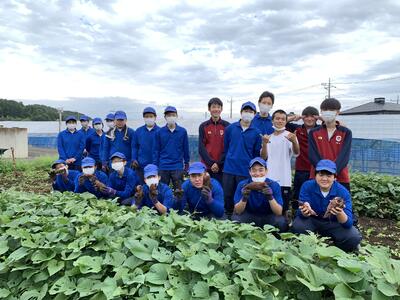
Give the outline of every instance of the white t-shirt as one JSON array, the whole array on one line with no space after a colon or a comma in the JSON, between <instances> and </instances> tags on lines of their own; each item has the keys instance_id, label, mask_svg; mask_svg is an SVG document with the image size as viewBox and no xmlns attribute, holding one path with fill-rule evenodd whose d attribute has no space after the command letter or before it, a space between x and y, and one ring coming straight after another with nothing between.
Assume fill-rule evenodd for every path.
<instances>
[{"instance_id":1,"label":"white t-shirt","mask_svg":"<svg viewBox=\"0 0 400 300\"><path fill-rule=\"evenodd\" d=\"M267 177L273 180L278 182L282 186L287 187L291 187L291 156L298 156L293 154L293 146L291 142L286 138L290 132L285 130L284 132L278 135L271 134L270 141L267 145L268 156L267 161L268 172Z\"/></svg>"}]
</instances>

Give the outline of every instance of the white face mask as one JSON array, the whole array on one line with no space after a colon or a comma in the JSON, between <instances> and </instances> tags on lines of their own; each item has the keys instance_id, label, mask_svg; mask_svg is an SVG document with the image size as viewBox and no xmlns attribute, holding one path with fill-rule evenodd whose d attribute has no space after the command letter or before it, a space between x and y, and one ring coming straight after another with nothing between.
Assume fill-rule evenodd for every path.
<instances>
[{"instance_id":1,"label":"white face mask","mask_svg":"<svg viewBox=\"0 0 400 300\"><path fill-rule=\"evenodd\" d=\"M250 122L252 121L254 117L254 113L246 112L242 112L241 115L241 119L245 122Z\"/></svg>"},{"instance_id":2,"label":"white face mask","mask_svg":"<svg viewBox=\"0 0 400 300\"><path fill-rule=\"evenodd\" d=\"M336 117L336 111L322 111L321 114L322 119L326 122L330 123L335 121Z\"/></svg>"},{"instance_id":3,"label":"white face mask","mask_svg":"<svg viewBox=\"0 0 400 300\"><path fill-rule=\"evenodd\" d=\"M168 125L174 125L176 123L177 117L173 116L168 116L167 118L166 116L166 121Z\"/></svg>"},{"instance_id":4,"label":"white face mask","mask_svg":"<svg viewBox=\"0 0 400 300\"><path fill-rule=\"evenodd\" d=\"M262 176L264 177L252 177L252 181L255 182L265 182L266 178L266 176Z\"/></svg>"},{"instance_id":5,"label":"white face mask","mask_svg":"<svg viewBox=\"0 0 400 300\"><path fill-rule=\"evenodd\" d=\"M114 122L112 121L108 121L107 123L106 121L107 127L111 129L115 127Z\"/></svg>"},{"instance_id":6,"label":"white face mask","mask_svg":"<svg viewBox=\"0 0 400 300\"><path fill-rule=\"evenodd\" d=\"M151 118L144 118L145 125L151 127L155 124L155 118L149 117Z\"/></svg>"},{"instance_id":7,"label":"white face mask","mask_svg":"<svg viewBox=\"0 0 400 300\"><path fill-rule=\"evenodd\" d=\"M275 131L280 131L278 132L283 131L287 128L285 127L279 127L279 128L275 126L272 126Z\"/></svg>"},{"instance_id":8,"label":"white face mask","mask_svg":"<svg viewBox=\"0 0 400 300\"><path fill-rule=\"evenodd\" d=\"M95 171L94 167L86 167L88 168L83 168L82 170L83 174L88 175L93 175Z\"/></svg>"},{"instance_id":9,"label":"white face mask","mask_svg":"<svg viewBox=\"0 0 400 300\"><path fill-rule=\"evenodd\" d=\"M72 123L68 123L66 126L68 130L72 130L71 131L76 129L76 124Z\"/></svg>"},{"instance_id":10,"label":"white face mask","mask_svg":"<svg viewBox=\"0 0 400 300\"><path fill-rule=\"evenodd\" d=\"M102 128L102 124L95 124L94 127L96 130L101 130Z\"/></svg>"},{"instance_id":11,"label":"white face mask","mask_svg":"<svg viewBox=\"0 0 400 300\"><path fill-rule=\"evenodd\" d=\"M159 181L160 180L156 177L153 177L145 179L145 183L150 187L153 183L154 184L158 185Z\"/></svg>"},{"instance_id":12,"label":"white face mask","mask_svg":"<svg viewBox=\"0 0 400 300\"><path fill-rule=\"evenodd\" d=\"M116 171L119 171L123 169L124 167L124 163L122 162L115 162L111 164L112 169Z\"/></svg>"},{"instance_id":13,"label":"white face mask","mask_svg":"<svg viewBox=\"0 0 400 300\"><path fill-rule=\"evenodd\" d=\"M268 105L260 103L259 106L260 112L263 113L269 113L272 108L272 106L270 105Z\"/></svg>"}]
</instances>

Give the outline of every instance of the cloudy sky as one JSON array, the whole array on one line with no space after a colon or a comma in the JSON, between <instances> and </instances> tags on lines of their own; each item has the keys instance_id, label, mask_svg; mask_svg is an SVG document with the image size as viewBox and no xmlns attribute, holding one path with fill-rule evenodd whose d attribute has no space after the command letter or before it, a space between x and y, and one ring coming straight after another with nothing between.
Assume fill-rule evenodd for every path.
<instances>
[{"instance_id":1,"label":"cloudy sky","mask_svg":"<svg viewBox=\"0 0 400 300\"><path fill-rule=\"evenodd\" d=\"M228 99L233 98L233 110L237 113L241 102L248 100L256 101L262 91L268 90L277 94L275 107L297 112L307 105L318 105L327 93L320 83L326 83L330 77L335 87L330 92L341 101L346 109L380 96L395 100L400 93L400 1L350 0L323 1L213 0L165 1L97 0L37 0L33 1L1 0L0 5L0 97L32 103L44 103L82 111L93 115L116 109L124 109L132 112L139 111L147 104L162 106L173 103L182 111L204 114L207 101L212 97L218 96L225 102L225 111L229 110Z\"/></svg>"}]
</instances>

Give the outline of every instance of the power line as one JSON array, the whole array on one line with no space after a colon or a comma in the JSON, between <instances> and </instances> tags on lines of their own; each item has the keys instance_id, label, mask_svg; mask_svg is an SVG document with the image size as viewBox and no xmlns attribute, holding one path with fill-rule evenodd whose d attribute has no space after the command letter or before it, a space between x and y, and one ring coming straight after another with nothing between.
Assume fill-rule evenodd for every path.
<instances>
[{"instance_id":1,"label":"power line","mask_svg":"<svg viewBox=\"0 0 400 300\"><path fill-rule=\"evenodd\" d=\"M371 80L360 81L348 82L335 82L335 84L356 84L371 83L376 82L387 81L391 80L400 79L400 76L393 76L395 77L390 77L386 78Z\"/></svg>"}]
</instances>

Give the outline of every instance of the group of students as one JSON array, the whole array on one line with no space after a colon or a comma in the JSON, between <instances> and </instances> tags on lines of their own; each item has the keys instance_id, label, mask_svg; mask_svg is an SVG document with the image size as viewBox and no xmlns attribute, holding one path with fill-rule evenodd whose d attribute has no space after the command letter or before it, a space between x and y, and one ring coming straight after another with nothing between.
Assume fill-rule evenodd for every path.
<instances>
[{"instance_id":1,"label":"group of students","mask_svg":"<svg viewBox=\"0 0 400 300\"><path fill-rule=\"evenodd\" d=\"M263 91L258 100L259 113L254 103L246 102L241 105L241 119L231 124L220 118L224 103L218 98L209 99L208 106L211 118L200 125L198 149L201 161L190 164L188 136L186 129L177 124L178 113L175 107L169 106L164 109L165 126L159 127L156 123L157 113L151 106L143 110L144 125L134 130L127 126L127 116L122 110L106 116L107 130L104 130L101 118L92 119L93 128L89 128L89 119L86 115L80 118L82 129L76 130L77 119L72 116L66 119L67 129L59 133L58 140L59 159L52 166L53 189L61 191L89 192L100 198L117 198L122 205L145 206L156 209L161 215L173 208L181 213L188 211L196 218L203 217L225 219L262 226L269 224L275 226L282 232L287 231L291 222L291 230L296 233L317 232L322 235L330 237L336 245L346 251L356 250L362 238L360 233L354 225L348 168L352 137L351 131L336 120L341 108L340 102L333 98L325 99L320 106L321 116L315 107L305 107L301 116L288 114L280 109L269 115L275 101L273 93ZM293 190L291 159L296 158ZM288 212L295 210L295 215L292 223ZM302 119L303 125L295 124ZM184 182L184 173L189 175Z\"/></svg>"}]
</instances>

